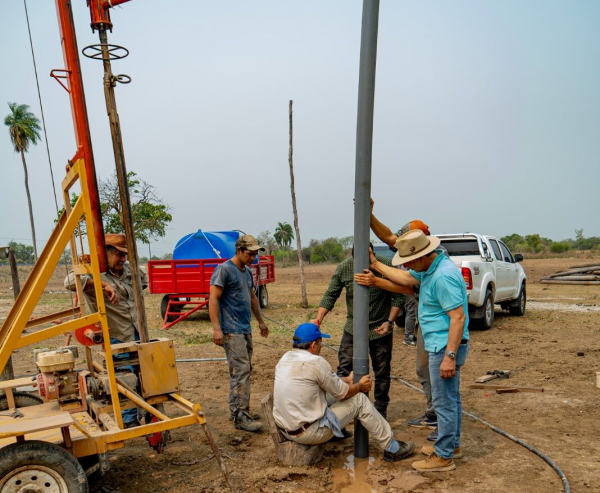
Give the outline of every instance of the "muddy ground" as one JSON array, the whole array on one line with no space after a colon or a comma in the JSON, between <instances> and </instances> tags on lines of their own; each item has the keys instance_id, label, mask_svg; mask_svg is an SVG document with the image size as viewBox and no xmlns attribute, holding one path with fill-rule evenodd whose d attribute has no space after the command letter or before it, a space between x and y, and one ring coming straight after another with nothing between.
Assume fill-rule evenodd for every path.
<instances>
[{"instance_id":1,"label":"muddy ground","mask_svg":"<svg viewBox=\"0 0 600 493\"><path fill-rule=\"evenodd\" d=\"M596 372L600 370L600 286L564 286L539 284L540 277L589 260L578 258L524 260L528 277L528 306L524 317L512 317L498 310L492 330L471 332L471 352L463 370L462 391L464 409L534 446L553 460L564 471L573 492L600 492L600 434L599 389L595 387ZM286 467L278 463L271 438L265 431L258 435L237 431L228 419L227 400L228 376L225 362L179 363L178 368L183 397L200 402L240 492L405 492L548 492L564 490L561 481L545 462L531 452L467 417L463 418L463 459L458 462L455 472L419 474L411 470L411 458L394 464L382 462L382 453L372 444L369 460L352 461L353 440L328 445L323 462L311 467ZM225 484L200 427L178 429L164 454L158 455L140 438L111 454L111 470L103 476L90 477L91 492L226 492ZM298 268L278 269L276 283L269 286L270 306L265 312L271 333L267 340L256 336L252 390L252 408L259 411L261 398L271 390L275 364L290 345L292 327L313 317L335 266L306 266L310 309L301 309ZM167 334L176 340L177 358L222 357L224 351L213 344L208 314L204 311L173 327ZM428 431L406 427L406 420L423 414L425 397L396 380L392 383L389 419L396 436L425 446ZM511 370L510 379L501 384L543 388L543 393L500 394L467 388L476 378L494 369ZM396 328L392 374L418 386L415 374L415 350L401 344L403 328ZM63 266L57 270L35 314L46 313L69 305L72 297L62 289ZM326 320L323 328L333 335L332 345L340 344L346 309L342 299ZM151 337L164 336L159 315L160 295L146 295L146 301ZM9 271L0 267L0 319L4 318L12 303ZM33 373L31 348L23 348L14 355L15 374ZM336 352L324 348L323 354L335 368ZM61 345L61 337L48 341L48 347ZM28 269L22 268L22 280Z\"/></svg>"}]
</instances>

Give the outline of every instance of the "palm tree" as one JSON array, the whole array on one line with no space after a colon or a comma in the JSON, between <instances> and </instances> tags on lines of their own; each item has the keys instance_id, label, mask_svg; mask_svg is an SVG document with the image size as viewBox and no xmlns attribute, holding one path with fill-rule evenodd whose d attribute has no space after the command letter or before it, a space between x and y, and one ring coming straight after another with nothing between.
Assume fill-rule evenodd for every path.
<instances>
[{"instance_id":1,"label":"palm tree","mask_svg":"<svg viewBox=\"0 0 600 493\"><path fill-rule=\"evenodd\" d=\"M293 229L289 223L285 222L283 223L279 222L274 234L274 238L279 246L285 249L289 248L294 237Z\"/></svg>"},{"instance_id":2,"label":"palm tree","mask_svg":"<svg viewBox=\"0 0 600 493\"><path fill-rule=\"evenodd\" d=\"M11 113L6 116L4 120L4 124L9 127L9 135L15 151L21 154L24 171L25 185L28 202L33 244L35 261L38 258L33 214L31 198L28 183L28 174L25 155L29 148L30 144L36 145L41 139L40 134L40 126L38 118L29 110L29 106L24 104L8 103Z\"/></svg>"}]
</instances>

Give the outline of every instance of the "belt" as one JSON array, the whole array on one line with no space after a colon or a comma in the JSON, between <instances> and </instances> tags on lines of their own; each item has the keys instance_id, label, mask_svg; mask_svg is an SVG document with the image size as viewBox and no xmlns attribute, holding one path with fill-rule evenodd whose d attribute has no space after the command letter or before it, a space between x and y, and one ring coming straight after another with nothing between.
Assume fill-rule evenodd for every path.
<instances>
[{"instance_id":1,"label":"belt","mask_svg":"<svg viewBox=\"0 0 600 493\"><path fill-rule=\"evenodd\" d=\"M301 434L309 428L313 423L306 423L296 430L292 431L284 430L287 435L292 436L296 436Z\"/></svg>"}]
</instances>

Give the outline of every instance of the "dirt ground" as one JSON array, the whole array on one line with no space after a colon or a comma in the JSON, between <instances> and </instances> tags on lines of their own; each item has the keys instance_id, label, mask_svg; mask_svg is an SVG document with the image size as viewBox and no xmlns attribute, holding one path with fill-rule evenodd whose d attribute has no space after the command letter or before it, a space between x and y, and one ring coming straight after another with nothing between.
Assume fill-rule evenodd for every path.
<instances>
[{"instance_id":1,"label":"dirt ground","mask_svg":"<svg viewBox=\"0 0 600 493\"><path fill-rule=\"evenodd\" d=\"M525 317L512 317L496 308L496 319L490 331L471 331L471 351L462 373L463 408L540 450L561 467L574 492L600 492L600 418L599 405L600 389L596 388L596 372L600 370L600 286L564 286L539 284L539 277L591 259L526 259L523 264L528 274L528 304ZM311 467L283 467L278 461L268 432L253 434L237 431L228 419L227 398L228 376L225 361L178 364L182 396L201 404L239 490L250 492L483 492L562 492L563 484L555 472L536 455L468 417L463 417L463 457L453 472L420 474L411 469L411 459L392 464L383 462L381 452L371 444L370 459L353 461L353 440L328 445L323 462ZM90 477L91 492L215 492L228 491L200 427L177 429L164 454L158 455L141 438L110 454L111 470L103 476ZM256 335L252 384L252 409L260 411L260 399L272 389L274 366L290 345L292 328L312 318L335 266L330 265L306 266L310 309L301 309L298 268L277 269L277 282L269 286L270 307L264 312L271 332L267 340ZM223 350L212 343L212 332L207 312L198 313L166 332L160 330L159 295L145 296L151 336L171 336L176 342L177 358L224 357ZM397 438L415 441L418 448L426 444L427 430L408 428L405 421L424 413L424 396L395 380L392 385L388 417ZM467 388L478 377L494 369L512 370L510 378L499 384L544 388L544 392L504 394ZM396 328L392 374L418 386L415 371L415 350L401 344L403 329ZM63 266L58 268L35 314L42 314L69 306L72 297L62 289ZM341 299L322 327L332 335L332 346L340 343L345 317L345 305ZM12 303L9 271L0 267L0 322L6 315ZM23 348L13 355L16 375L34 372L30 348ZM336 352L324 348L322 355L335 367ZM48 341L48 348L62 344L61 337ZM28 271L23 267L22 283Z\"/></svg>"}]
</instances>

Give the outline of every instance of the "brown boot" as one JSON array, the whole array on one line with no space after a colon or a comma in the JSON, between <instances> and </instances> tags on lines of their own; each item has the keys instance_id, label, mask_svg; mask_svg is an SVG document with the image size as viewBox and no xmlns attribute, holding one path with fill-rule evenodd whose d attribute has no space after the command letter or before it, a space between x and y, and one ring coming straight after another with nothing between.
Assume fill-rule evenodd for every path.
<instances>
[{"instance_id":1,"label":"brown boot","mask_svg":"<svg viewBox=\"0 0 600 493\"><path fill-rule=\"evenodd\" d=\"M421 449L421 453L424 455L429 456L433 455L435 452L434 446L423 446ZM454 451L452 459L459 459L463 458L463 455L461 451L460 447L456 447Z\"/></svg>"},{"instance_id":2,"label":"brown boot","mask_svg":"<svg viewBox=\"0 0 600 493\"><path fill-rule=\"evenodd\" d=\"M439 472L455 470L456 466L453 459L444 459L438 456L434 452L434 454L421 461L417 461L412 463L412 467L416 470L420 472Z\"/></svg>"}]
</instances>

